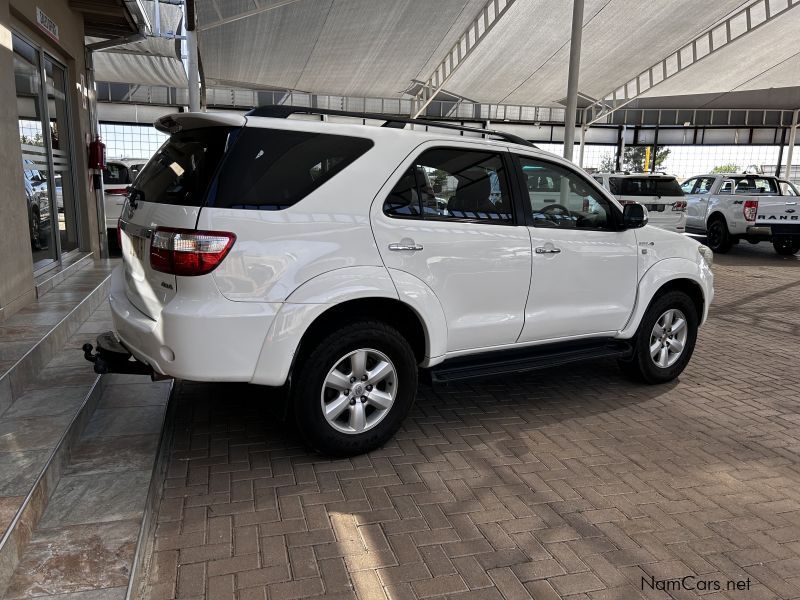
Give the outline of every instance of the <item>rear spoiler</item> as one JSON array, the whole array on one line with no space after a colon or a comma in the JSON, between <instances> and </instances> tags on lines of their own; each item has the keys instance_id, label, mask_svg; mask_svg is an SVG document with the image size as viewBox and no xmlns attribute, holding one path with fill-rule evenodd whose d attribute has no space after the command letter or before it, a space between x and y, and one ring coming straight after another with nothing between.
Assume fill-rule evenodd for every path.
<instances>
[{"instance_id":1,"label":"rear spoiler","mask_svg":"<svg viewBox=\"0 0 800 600\"><path fill-rule=\"evenodd\" d=\"M165 133L170 134L176 133L180 131L204 127L215 126L241 127L245 125L247 119L240 114L228 112L209 112L207 113L175 113L163 116L154 122L154 127L158 130Z\"/></svg>"}]
</instances>

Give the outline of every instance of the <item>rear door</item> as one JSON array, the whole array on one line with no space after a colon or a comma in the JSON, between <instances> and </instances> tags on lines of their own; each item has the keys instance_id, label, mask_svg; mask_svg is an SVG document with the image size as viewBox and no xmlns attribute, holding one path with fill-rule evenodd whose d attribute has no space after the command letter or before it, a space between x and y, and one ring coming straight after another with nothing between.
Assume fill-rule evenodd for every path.
<instances>
[{"instance_id":1,"label":"rear door","mask_svg":"<svg viewBox=\"0 0 800 600\"><path fill-rule=\"evenodd\" d=\"M391 190L372 204L371 216L374 234L384 263L391 271L404 271L424 282L438 298L444 311L448 329L447 352L511 344L516 341L523 327L525 306L531 275L531 248L529 235L525 225L516 223L511 196L510 162L508 152L458 143L444 147L431 147L405 162L390 182Z\"/></svg>"},{"instance_id":2,"label":"rear door","mask_svg":"<svg viewBox=\"0 0 800 600\"><path fill-rule=\"evenodd\" d=\"M153 270L150 265L149 256L152 237L157 227L194 229L213 175L224 154L232 128L211 123L201 127L182 130L172 134L170 138L143 168L131 189L121 219L122 231L121 235L126 294L131 303L150 318L157 319L164 305L175 296L178 284L176 276Z\"/></svg>"}]
</instances>

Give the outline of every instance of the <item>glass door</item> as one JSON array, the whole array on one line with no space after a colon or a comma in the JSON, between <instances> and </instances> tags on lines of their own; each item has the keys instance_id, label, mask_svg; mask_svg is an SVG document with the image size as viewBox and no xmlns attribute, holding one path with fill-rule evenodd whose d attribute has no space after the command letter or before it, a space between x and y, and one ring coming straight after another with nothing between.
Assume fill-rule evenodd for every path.
<instances>
[{"instance_id":1,"label":"glass door","mask_svg":"<svg viewBox=\"0 0 800 600\"><path fill-rule=\"evenodd\" d=\"M30 242L35 271L53 262L58 258L51 198L51 178L49 155L43 126L45 106L42 91L40 53L32 46L14 34L13 39L14 69L19 125L19 142L21 146L23 161L23 196L17 200L18 210L26 210L30 235Z\"/></svg>"},{"instance_id":2,"label":"glass door","mask_svg":"<svg viewBox=\"0 0 800 600\"><path fill-rule=\"evenodd\" d=\"M52 194L56 209L54 223L58 229L58 239L61 255L78 248L78 236L75 188L72 179L72 170L66 86L66 69L46 54L43 58L47 99L48 133L52 159L52 171L53 175Z\"/></svg>"}]
</instances>

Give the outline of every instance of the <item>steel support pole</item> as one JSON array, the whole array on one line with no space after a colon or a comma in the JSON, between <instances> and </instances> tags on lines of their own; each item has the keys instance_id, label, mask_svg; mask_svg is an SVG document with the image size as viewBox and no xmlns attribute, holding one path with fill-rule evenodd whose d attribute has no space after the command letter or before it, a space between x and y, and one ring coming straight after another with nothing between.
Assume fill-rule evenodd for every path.
<instances>
[{"instance_id":1,"label":"steel support pole","mask_svg":"<svg viewBox=\"0 0 800 600\"><path fill-rule=\"evenodd\" d=\"M197 36L194 6L194 0L186 0L186 24L187 60L188 96L189 110L195 112L200 110L199 73Z\"/></svg>"},{"instance_id":2,"label":"steel support pole","mask_svg":"<svg viewBox=\"0 0 800 600\"><path fill-rule=\"evenodd\" d=\"M796 109L793 113L792 124L790 129L789 138L786 156L786 164L785 179L790 180L792 176L793 153L795 144L798 125L798 118L800 114L800 109Z\"/></svg>"},{"instance_id":3,"label":"steel support pole","mask_svg":"<svg viewBox=\"0 0 800 600\"><path fill-rule=\"evenodd\" d=\"M583 168L584 165L585 136L587 128L581 123L580 139L579 154L579 158L578 165Z\"/></svg>"},{"instance_id":4,"label":"steel support pole","mask_svg":"<svg viewBox=\"0 0 800 600\"><path fill-rule=\"evenodd\" d=\"M574 0L573 9L568 80L567 99L565 118L564 147L564 158L572 161L574 148L576 114L579 77L582 29L584 9L584 0Z\"/></svg>"}]
</instances>

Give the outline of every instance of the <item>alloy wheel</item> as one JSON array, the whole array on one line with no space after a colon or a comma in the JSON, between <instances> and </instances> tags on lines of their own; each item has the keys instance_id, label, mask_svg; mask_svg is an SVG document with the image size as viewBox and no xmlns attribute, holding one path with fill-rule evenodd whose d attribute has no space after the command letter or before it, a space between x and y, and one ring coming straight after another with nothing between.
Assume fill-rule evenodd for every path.
<instances>
[{"instance_id":1,"label":"alloy wheel","mask_svg":"<svg viewBox=\"0 0 800 600\"><path fill-rule=\"evenodd\" d=\"M348 434L361 434L373 428L389 414L397 396L398 373L391 360L383 353L374 349L362 348L351 352L339 359L326 376L321 391L321 407L324 416L329 425L338 431Z\"/></svg>"},{"instance_id":2,"label":"alloy wheel","mask_svg":"<svg viewBox=\"0 0 800 600\"><path fill-rule=\"evenodd\" d=\"M649 349L651 357L655 365L661 368L667 368L675 364L683 353L688 335L688 326L686 317L682 311L673 308L664 312L657 320L651 332Z\"/></svg>"}]
</instances>

